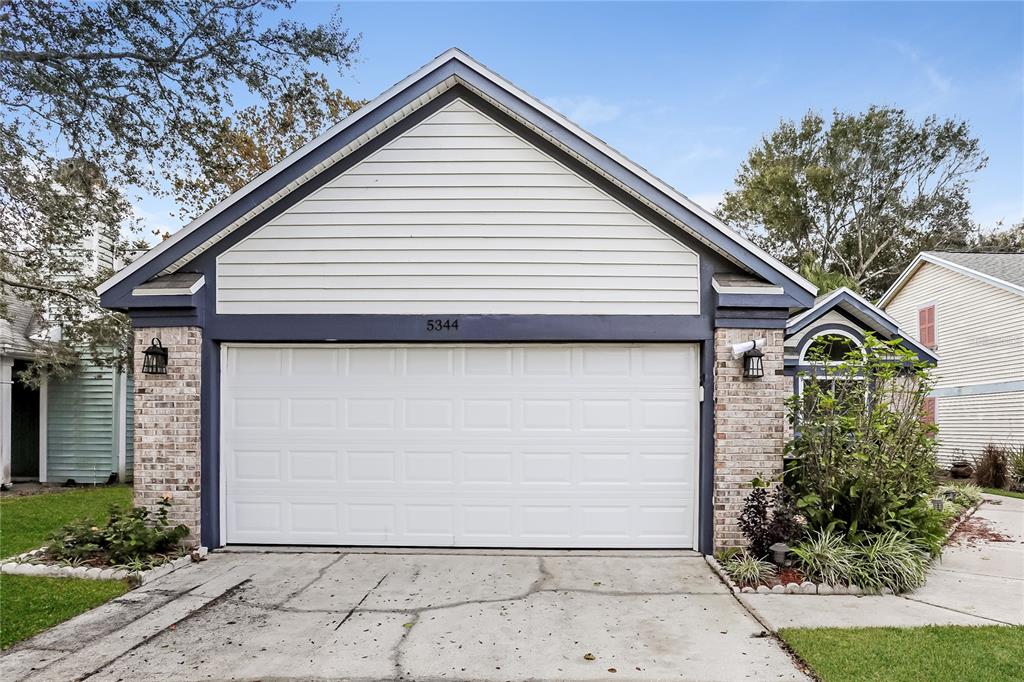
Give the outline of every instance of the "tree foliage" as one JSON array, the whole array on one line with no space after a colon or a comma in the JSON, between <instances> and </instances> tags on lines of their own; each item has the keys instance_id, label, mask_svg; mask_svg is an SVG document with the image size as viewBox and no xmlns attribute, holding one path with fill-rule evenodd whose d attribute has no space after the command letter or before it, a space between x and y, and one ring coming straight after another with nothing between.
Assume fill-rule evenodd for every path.
<instances>
[{"instance_id":1,"label":"tree foliage","mask_svg":"<svg viewBox=\"0 0 1024 682\"><path fill-rule=\"evenodd\" d=\"M265 105L250 106L218 121L204 138L204 144L196 149L200 172L178 176L174 179L173 187L183 218L190 218L202 213L312 139L365 104L364 100L353 100L334 87L320 74L307 73L301 81L288 84L279 96Z\"/></svg>"},{"instance_id":2,"label":"tree foliage","mask_svg":"<svg viewBox=\"0 0 1024 682\"><path fill-rule=\"evenodd\" d=\"M116 258L128 247L135 222L126 191L165 192L168 187L185 188L197 168L207 169L212 148L224 139L237 94L264 103L283 100L301 108L304 86L322 93L324 81L315 74L320 63L339 73L350 66L358 45L336 14L322 25L309 26L268 16L271 12L290 9L295 0L0 0L0 171L5 179L0 189L0 301L15 298L30 302L37 312L61 324L63 342L42 347L33 370L49 368L59 372L84 345L96 349L96 361L121 363L127 351L128 327L123 317L100 310L93 288L111 274L112 257L90 262L82 256L98 242ZM235 183L230 158L221 160L221 169L209 191L214 194Z\"/></svg>"},{"instance_id":3,"label":"tree foliage","mask_svg":"<svg viewBox=\"0 0 1024 682\"><path fill-rule=\"evenodd\" d=\"M834 113L830 121L811 111L798 122L784 121L751 151L735 179L737 189L726 194L720 209L723 218L742 228L754 241L795 269L809 258L817 272L839 273L867 296L880 295L917 252L924 249L959 248L967 244L972 231L968 187L971 176L988 162L966 122L929 117L917 124L902 110L889 107L872 107L862 114Z\"/></svg>"},{"instance_id":4,"label":"tree foliage","mask_svg":"<svg viewBox=\"0 0 1024 682\"><path fill-rule=\"evenodd\" d=\"M1016 253L1024 253L1024 220L1004 229L997 229L991 232L979 234L971 249L973 251L991 253L1001 252Z\"/></svg>"},{"instance_id":5,"label":"tree foliage","mask_svg":"<svg viewBox=\"0 0 1024 682\"><path fill-rule=\"evenodd\" d=\"M829 361L822 351L812 350L808 355L815 372L804 376L801 393L788 399L789 418L797 436L786 446L789 459L786 481L810 529L835 529L853 535L896 529L914 535L931 532L925 503L927 494L933 487L935 426L923 422L923 405L933 386L929 367L896 341L880 341L868 335L862 348L852 349L841 362Z\"/></svg>"}]
</instances>

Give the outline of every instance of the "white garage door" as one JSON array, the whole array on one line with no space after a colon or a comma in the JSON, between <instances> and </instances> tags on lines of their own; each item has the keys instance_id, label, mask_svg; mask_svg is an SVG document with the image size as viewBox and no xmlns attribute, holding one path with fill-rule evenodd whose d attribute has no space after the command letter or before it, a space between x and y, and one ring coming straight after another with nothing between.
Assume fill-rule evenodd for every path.
<instances>
[{"instance_id":1,"label":"white garage door","mask_svg":"<svg viewBox=\"0 0 1024 682\"><path fill-rule=\"evenodd\" d=\"M223 526L227 543L498 547L635 548L693 547L695 542L698 441L698 354L697 345L586 345L353 347L335 346L230 346L223 351L222 402Z\"/></svg>"}]
</instances>

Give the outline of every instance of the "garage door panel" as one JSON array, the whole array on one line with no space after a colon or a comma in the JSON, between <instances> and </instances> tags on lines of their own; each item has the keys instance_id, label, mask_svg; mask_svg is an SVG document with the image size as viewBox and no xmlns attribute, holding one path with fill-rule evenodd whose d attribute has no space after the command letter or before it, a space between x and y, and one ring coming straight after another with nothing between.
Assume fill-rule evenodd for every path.
<instances>
[{"instance_id":1,"label":"garage door panel","mask_svg":"<svg viewBox=\"0 0 1024 682\"><path fill-rule=\"evenodd\" d=\"M676 345L616 347L573 346L368 348L364 347L228 347L222 380L222 456L225 479L226 542L249 543L590 547L693 547L697 441L697 347Z\"/></svg>"},{"instance_id":2,"label":"garage door panel","mask_svg":"<svg viewBox=\"0 0 1024 682\"><path fill-rule=\"evenodd\" d=\"M308 501L273 503L241 500L233 502L228 511L228 521L233 524L234 541L246 543L280 543L282 534L297 544L336 544L339 536L349 538L348 544L395 544L441 546L618 547L626 546L673 547L684 546L693 539L679 527L691 518L692 508L667 501L656 503L629 500L589 504L561 503L537 500L502 501L482 498L454 505L440 504L433 498L411 499L402 504L383 504L371 499L356 499L346 503L314 498Z\"/></svg>"}]
</instances>

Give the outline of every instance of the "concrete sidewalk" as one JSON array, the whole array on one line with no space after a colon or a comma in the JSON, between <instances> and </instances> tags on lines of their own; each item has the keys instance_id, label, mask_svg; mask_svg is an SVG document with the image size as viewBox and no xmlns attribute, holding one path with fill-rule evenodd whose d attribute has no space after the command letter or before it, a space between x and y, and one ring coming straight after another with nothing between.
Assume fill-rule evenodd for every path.
<instances>
[{"instance_id":1,"label":"concrete sidewalk","mask_svg":"<svg viewBox=\"0 0 1024 682\"><path fill-rule=\"evenodd\" d=\"M972 528L987 528L1008 538L1008 542L994 542L972 538L971 532L947 546L941 558L930 569L927 584L912 593L900 596L834 596L741 594L740 599L759 619L774 630L786 628L841 627L913 627L929 625L1024 625L1024 500L1006 497L985 495L986 500L969 522Z\"/></svg>"}]
</instances>

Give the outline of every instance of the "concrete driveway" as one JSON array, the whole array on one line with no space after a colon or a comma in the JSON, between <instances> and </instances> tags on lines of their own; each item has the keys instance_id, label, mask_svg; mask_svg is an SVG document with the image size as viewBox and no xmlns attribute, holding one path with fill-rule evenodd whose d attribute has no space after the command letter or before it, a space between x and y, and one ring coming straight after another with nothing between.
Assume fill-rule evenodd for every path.
<instances>
[{"instance_id":1,"label":"concrete driveway","mask_svg":"<svg viewBox=\"0 0 1024 682\"><path fill-rule=\"evenodd\" d=\"M23 679L157 680L210 679L218 680L325 679L518 680L672 679L683 680L805 680L789 657L727 591L697 554L649 552L612 553L522 552L405 553L217 552L202 564L183 569L25 642L0 658L0 677L7 682Z\"/></svg>"}]
</instances>

